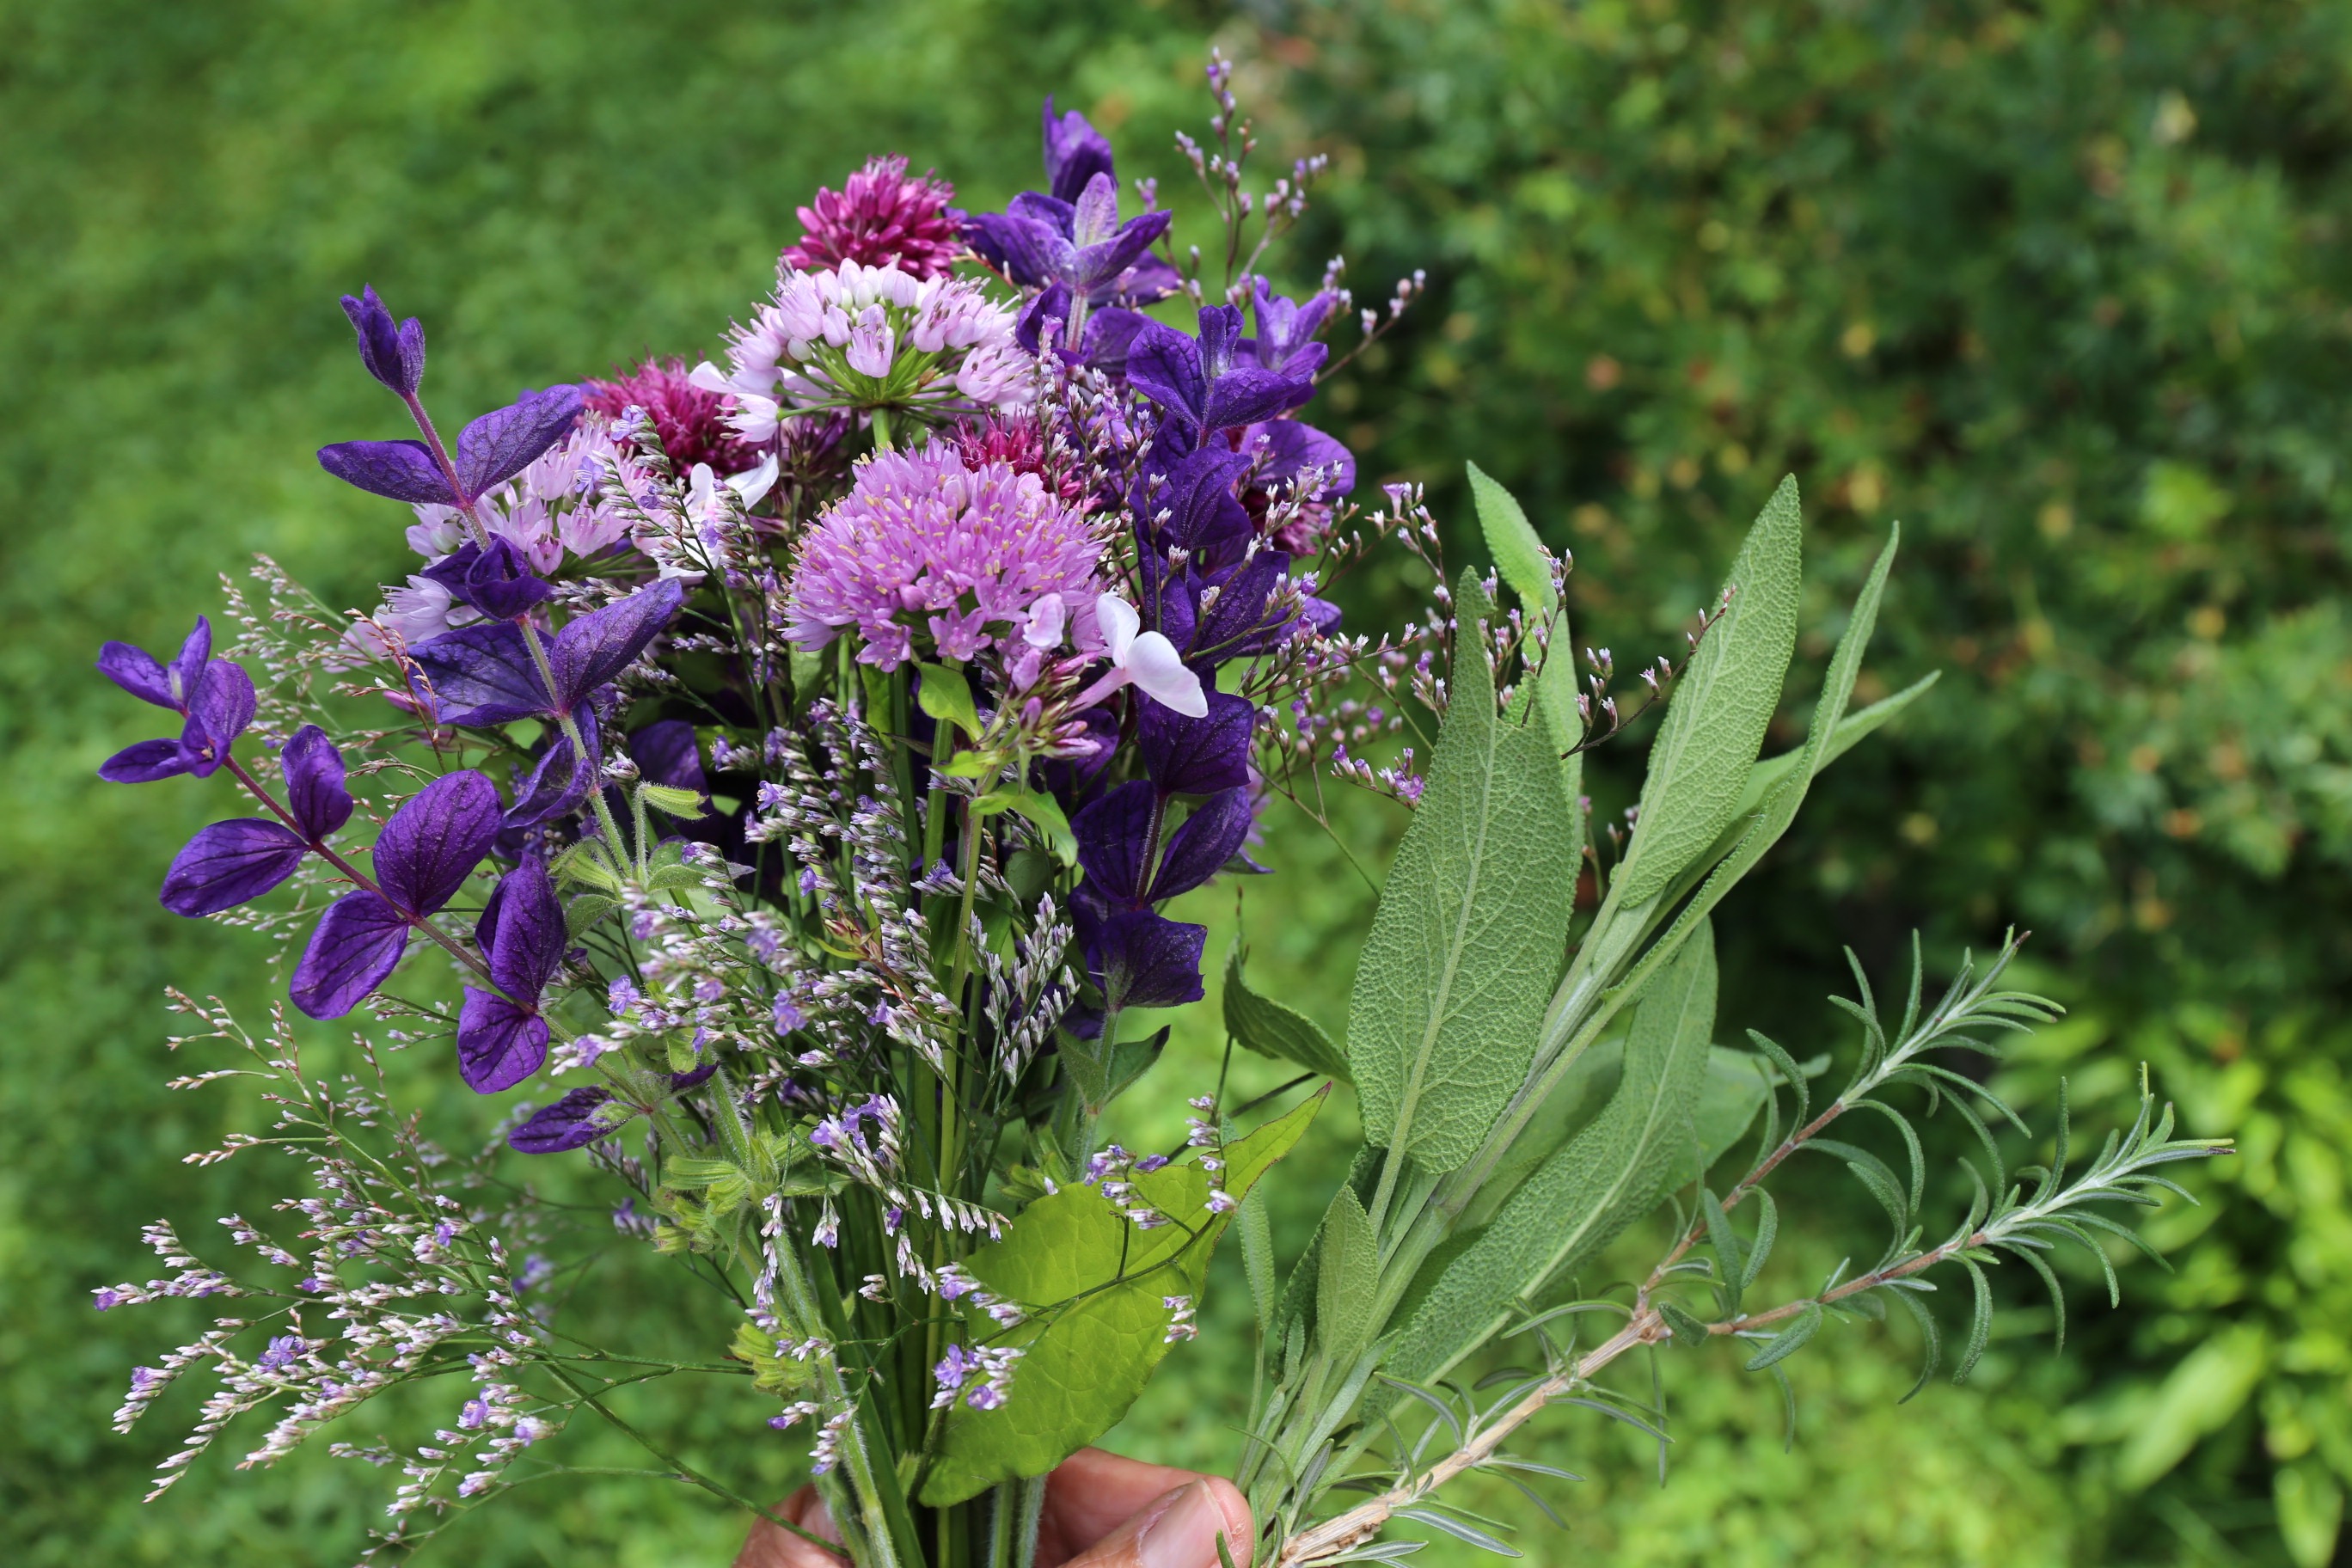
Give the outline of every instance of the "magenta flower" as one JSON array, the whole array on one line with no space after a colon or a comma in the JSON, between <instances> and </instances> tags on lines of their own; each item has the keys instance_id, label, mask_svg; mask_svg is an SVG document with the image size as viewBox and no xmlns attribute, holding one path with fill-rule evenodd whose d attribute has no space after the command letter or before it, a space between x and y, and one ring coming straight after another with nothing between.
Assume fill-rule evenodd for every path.
<instances>
[{"instance_id":1,"label":"magenta flower","mask_svg":"<svg viewBox=\"0 0 2352 1568\"><path fill-rule=\"evenodd\" d=\"M615 420L632 405L645 409L660 444L679 473L688 471L697 463L708 464L719 474L729 475L755 467L760 454L736 436L726 420L733 406L730 398L693 384L682 359L648 358L624 375L583 384L589 411Z\"/></svg>"},{"instance_id":2,"label":"magenta flower","mask_svg":"<svg viewBox=\"0 0 2352 1568\"><path fill-rule=\"evenodd\" d=\"M939 657L963 661L992 647L1011 656L1023 647L1035 613L1040 636L1048 623L1058 642L1066 605L1093 602L1103 536L1079 509L1064 501L1038 477L993 461L971 468L943 441L917 454L882 453L860 468L851 494L835 506L804 538L792 578L786 636L803 648L823 647L843 629L854 627L865 642L859 660L888 671L914 656L914 634L920 630Z\"/></svg>"},{"instance_id":3,"label":"magenta flower","mask_svg":"<svg viewBox=\"0 0 2352 1568\"><path fill-rule=\"evenodd\" d=\"M904 155L878 155L846 178L841 192L820 188L810 205L797 209L805 231L799 244L784 251L782 259L795 269L833 268L848 259L869 267L890 263L920 279L946 276L964 252L961 215L950 209L953 185L931 176L911 177Z\"/></svg>"}]
</instances>

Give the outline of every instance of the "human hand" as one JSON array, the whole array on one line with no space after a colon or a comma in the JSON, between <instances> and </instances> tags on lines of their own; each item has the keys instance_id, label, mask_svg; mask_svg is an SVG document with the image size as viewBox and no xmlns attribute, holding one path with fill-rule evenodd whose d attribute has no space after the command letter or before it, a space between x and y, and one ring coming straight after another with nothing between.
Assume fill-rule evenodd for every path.
<instances>
[{"instance_id":1,"label":"human hand","mask_svg":"<svg viewBox=\"0 0 2352 1568\"><path fill-rule=\"evenodd\" d=\"M1088 1447L1070 1457L1047 1478L1034 1568L1220 1568L1215 1538L1222 1532L1235 1568L1249 1568L1254 1531L1249 1506L1231 1481L1178 1468L1147 1464ZM754 1525L734 1568L841 1568L844 1560L762 1520ZM812 1488L803 1487L776 1510L785 1519L831 1541L838 1536Z\"/></svg>"}]
</instances>

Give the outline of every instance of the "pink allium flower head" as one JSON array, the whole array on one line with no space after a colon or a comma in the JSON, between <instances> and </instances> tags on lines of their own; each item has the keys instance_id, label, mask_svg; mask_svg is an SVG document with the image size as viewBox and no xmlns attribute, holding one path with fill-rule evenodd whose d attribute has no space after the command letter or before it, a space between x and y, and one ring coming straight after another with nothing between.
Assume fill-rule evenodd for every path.
<instances>
[{"instance_id":1,"label":"pink allium flower head","mask_svg":"<svg viewBox=\"0 0 2352 1568\"><path fill-rule=\"evenodd\" d=\"M1094 600L1105 540L1081 510L1064 501L1038 477L994 461L970 467L943 440L918 453L884 452L860 466L852 490L803 537L791 583L786 636L803 648L822 647L844 627L855 627L865 641L859 661L889 671L911 658L919 630L941 658L964 661L991 647L1017 658L1036 609L1058 625L1061 605Z\"/></svg>"},{"instance_id":2,"label":"pink allium flower head","mask_svg":"<svg viewBox=\"0 0 2352 1568\"><path fill-rule=\"evenodd\" d=\"M727 417L732 411L732 399L693 384L684 360L648 358L624 375L585 384L588 409L616 420L631 405L646 410L661 445L679 473L688 472L697 463L708 464L719 474L729 475L756 467L760 455L730 427Z\"/></svg>"},{"instance_id":3,"label":"pink allium flower head","mask_svg":"<svg viewBox=\"0 0 2352 1568\"><path fill-rule=\"evenodd\" d=\"M820 188L811 205L797 209L805 231L799 244L784 251L782 259L800 270L829 269L848 259L871 267L890 262L919 279L944 277L964 252L961 215L949 209L953 186L934 177L909 177L907 158L897 154L876 157L847 177L841 192Z\"/></svg>"}]
</instances>

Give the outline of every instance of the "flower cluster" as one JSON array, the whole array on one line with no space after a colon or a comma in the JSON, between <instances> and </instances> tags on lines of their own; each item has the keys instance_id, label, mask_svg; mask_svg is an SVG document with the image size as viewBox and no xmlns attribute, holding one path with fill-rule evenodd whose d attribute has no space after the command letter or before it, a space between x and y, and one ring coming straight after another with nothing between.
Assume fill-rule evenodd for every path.
<instances>
[{"instance_id":1,"label":"flower cluster","mask_svg":"<svg viewBox=\"0 0 2352 1568\"><path fill-rule=\"evenodd\" d=\"M310 923L288 982L293 1008L313 1019L371 1011L396 1046L434 1039L479 1094L556 1086L506 1115L501 1151L585 1159L625 1189L614 1229L729 1278L744 1309L733 1348L779 1429L814 1427L811 1469L833 1488L881 1486L921 1444L1017 1404L1069 1301L1046 1299L999 1258L1022 1242L1012 1197L1103 1199L1167 1253L1135 1287L1172 1342L1194 1331L1198 1258L1167 1237L1213 1237L1239 1202L1215 1134L1170 1165L1098 1145L1101 1112L1151 1059L1120 1031L1123 1014L1200 1000L1205 931L1166 908L1223 874L1262 872L1246 847L1293 740L1274 726L1381 650L1341 637L1321 585L1356 483L1352 454L1299 418L1328 363L1320 333L1347 316L1335 283L1295 300L1248 269L1213 303L1173 258L1156 194L1125 214L1109 142L1082 116L1047 104L1044 188L979 216L955 211L950 184L883 156L808 201L768 296L703 360L657 355L601 379L529 391L444 439L424 397L425 331L366 289L343 300L364 370L401 401L414 437L336 442L318 453L327 474L394 502L418 564L368 616L247 615L230 658L203 620L170 660L109 643L100 668L181 727L110 759L107 780L230 777L258 812L206 826L168 868L160 896L177 914ZM366 1298L333 1258L299 1258L240 1225L264 1257L305 1271L290 1299L335 1302L335 1330L239 1318L140 1377L127 1413L202 1360L226 1389L202 1437L244 1408L285 1404L269 1451L406 1377L463 1369L474 1395L404 1466L401 1519L500 1489L512 1460L595 1400L580 1383L542 1376L541 1281L567 1265L508 1241L419 1147L407 1151L420 1213L402 1217L363 1163L317 1166L343 1198L296 1200L315 1232L404 1282ZM250 1291L168 1238L173 1278L103 1293L100 1304ZM1182 292L1198 304L1191 331L1157 322L1140 308ZM473 1306L435 1314L395 1306L446 1287ZM276 1073L299 1072L282 1029L263 1050ZM363 699L376 728L336 726ZM835 1490L836 1520L873 1517Z\"/></svg>"}]
</instances>

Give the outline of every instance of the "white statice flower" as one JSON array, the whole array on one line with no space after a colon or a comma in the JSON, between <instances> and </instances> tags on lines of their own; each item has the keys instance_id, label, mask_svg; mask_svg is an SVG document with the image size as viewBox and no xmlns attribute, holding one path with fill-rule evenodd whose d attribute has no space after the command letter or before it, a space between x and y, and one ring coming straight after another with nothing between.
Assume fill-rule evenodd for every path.
<instances>
[{"instance_id":1,"label":"white statice flower","mask_svg":"<svg viewBox=\"0 0 2352 1568\"><path fill-rule=\"evenodd\" d=\"M734 399L731 426L744 441L756 445L772 441L782 422L796 411L843 407L897 411L934 417L1022 405L1030 399L1034 361L1013 340L1015 311L989 298L978 283L949 277L918 278L890 264L870 267L846 260L835 269L808 271L782 266L776 293L730 335L726 371L706 361L692 372L694 384Z\"/></svg>"}]
</instances>

